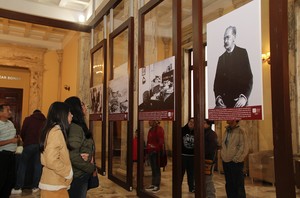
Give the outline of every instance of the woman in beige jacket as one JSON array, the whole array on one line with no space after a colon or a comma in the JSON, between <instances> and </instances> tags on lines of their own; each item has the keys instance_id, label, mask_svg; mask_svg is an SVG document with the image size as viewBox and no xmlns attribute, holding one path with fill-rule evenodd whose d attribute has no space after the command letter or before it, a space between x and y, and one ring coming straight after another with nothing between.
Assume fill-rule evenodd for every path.
<instances>
[{"instance_id":1,"label":"woman in beige jacket","mask_svg":"<svg viewBox=\"0 0 300 198\"><path fill-rule=\"evenodd\" d=\"M60 102L54 102L49 109L46 123L42 131L40 144L41 156L41 161L43 168L41 179L39 185L40 190L41 188L41 198L64 198L69 197L67 189L69 188L72 180L73 174L72 168L69 155L69 147L67 141L67 132L72 119L72 115L69 107L66 103Z\"/></svg>"}]
</instances>

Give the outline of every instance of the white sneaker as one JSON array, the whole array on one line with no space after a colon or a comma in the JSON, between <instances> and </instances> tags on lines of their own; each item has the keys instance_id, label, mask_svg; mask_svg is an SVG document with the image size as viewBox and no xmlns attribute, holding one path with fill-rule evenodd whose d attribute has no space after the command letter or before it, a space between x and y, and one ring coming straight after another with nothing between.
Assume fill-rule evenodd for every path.
<instances>
[{"instance_id":1,"label":"white sneaker","mask_svg":"<svg viewBox=\"0 0 300 198\"><path fill-rule=\"evenodd\" d=\"M153 190L155 186L153 185L151 185L147 187L146 186L145 190L151 190L152 191Z\"/></svg>"},{"instance_id":2,"label":"white sneaker","mask_svg":"<svg viewBox=\"0 0 300 198\"><path fill-rule=\"evenodd\" d=\"M156 193L160 191L160 188L156 186L154 186L154 188L152 190L153 193Z\"/></svg>"},{"instance_id":3,"label":"white sneaker","mask_svg":"<svg viewBox=\"0 0 300 198\"><path fill-rule=\"evenodd\" d=\"M22 190L20 189L16 189L14 187L11 191L12 196L13 195L17 195L22 194Z\"/></svg>"},{"instance_id":4,"label":"white sneaker","mask_svg":"<svg viewBox=\"0 0 300 198\"><path fill-rule=\"evenodd\" d=\"M33 188L32 191L32 193L35 193L39 191L41 189L37 188Z\"/></svg>"}]
</instances>

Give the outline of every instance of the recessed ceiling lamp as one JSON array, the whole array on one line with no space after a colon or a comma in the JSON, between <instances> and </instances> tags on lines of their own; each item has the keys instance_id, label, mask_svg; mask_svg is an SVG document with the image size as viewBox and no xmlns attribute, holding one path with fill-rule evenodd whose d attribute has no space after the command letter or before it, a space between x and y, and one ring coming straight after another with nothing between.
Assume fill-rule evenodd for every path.
<instances>
[{"instance_id":1,"label":"recessed ceiling lamp","mask_svg":"<svg viewBox=\"0 0 300 198\"><path fill-rule=\"evenodd\" d=\"M80 16L79 14L78 20L80 23L84 23L85 21L85 17L82 13Z\"/></svg>"}]
</instances>

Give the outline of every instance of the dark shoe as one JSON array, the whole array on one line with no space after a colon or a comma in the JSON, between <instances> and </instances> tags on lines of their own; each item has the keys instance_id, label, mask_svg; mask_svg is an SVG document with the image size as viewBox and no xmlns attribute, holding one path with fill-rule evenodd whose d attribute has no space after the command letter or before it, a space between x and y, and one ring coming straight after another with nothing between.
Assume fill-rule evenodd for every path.
<instances>
[{"instance_id":1,"label":"dark shoe","mask_svg":"<svg viewBox=\"0 0 300 198\"><path fill-rule=\"evenodd\" d=\"M195 189L193 189L188 192L195 193Z\"/></svg>"}]
</instances>

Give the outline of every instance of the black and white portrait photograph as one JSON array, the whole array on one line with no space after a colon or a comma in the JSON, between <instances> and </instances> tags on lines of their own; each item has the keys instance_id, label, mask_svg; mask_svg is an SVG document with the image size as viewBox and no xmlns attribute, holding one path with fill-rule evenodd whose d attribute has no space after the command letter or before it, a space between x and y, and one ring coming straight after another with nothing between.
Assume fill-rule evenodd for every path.
<instances>
[{"instance_id":1,"label":"black and white portrait photograph","mask_svg":"<svg viewBox=\"0 0 300 198\"><path fill-rule=\"evenodd\" d=\"M241 113L237 118L242 118L244 113L237 108L248 107L253 107L262 109L263 100L262 99L262 73L261 50L261 32L260 3L257 1L253 1L207 24L207 56L208 68L207 85L208 93L207 102L209 115L221 120L226 118ZM213 115L215 111L217 115ZM244 22L247 18L247 23Z\"/></svg>"}]
</instances>

